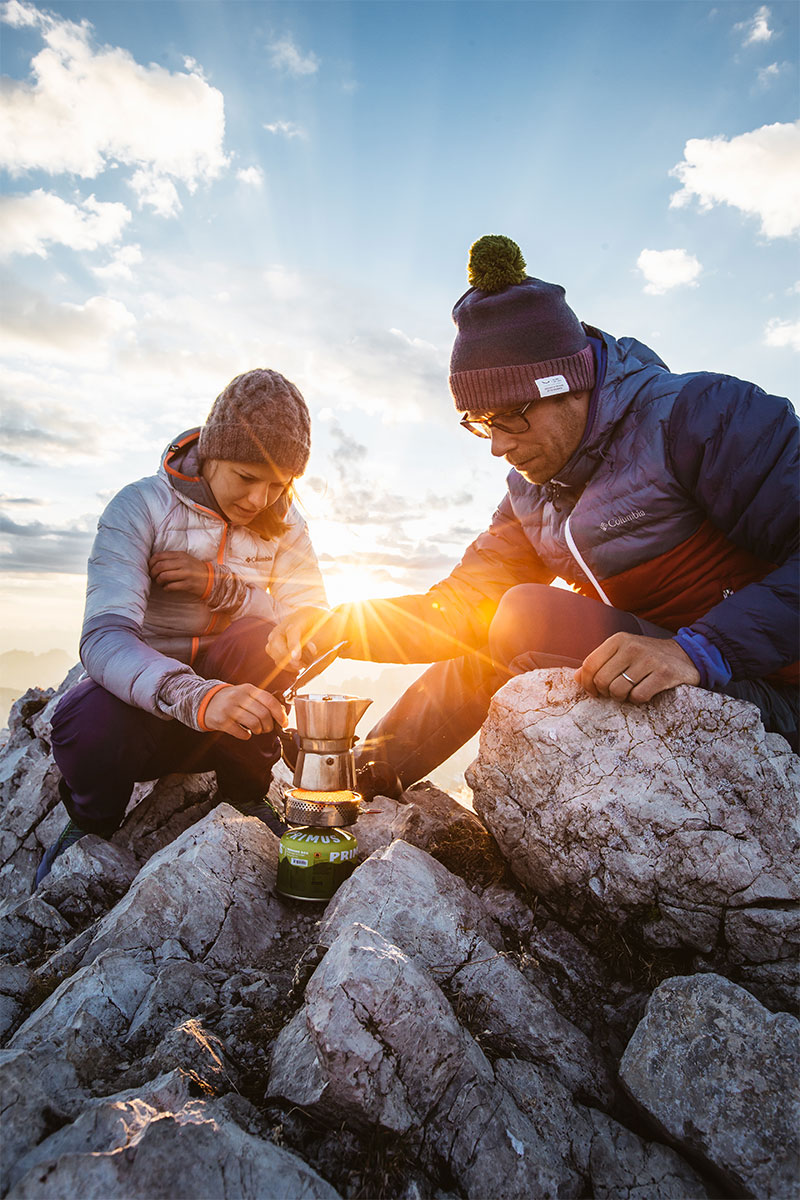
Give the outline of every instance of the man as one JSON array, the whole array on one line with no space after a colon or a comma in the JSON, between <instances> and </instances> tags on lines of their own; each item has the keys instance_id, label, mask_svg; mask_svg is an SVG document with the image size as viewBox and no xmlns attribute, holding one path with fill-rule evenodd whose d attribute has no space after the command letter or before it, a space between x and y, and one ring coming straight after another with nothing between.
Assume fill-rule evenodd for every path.
<instances>
[{"instance_id":1,"label":"man","mask_svg":"<svg viewBox=\"0 0 800 1200\"><path fill-rule=\"evenodd\" d=\"M370 733L368 747L408 785L446 759L481 726L493 692L512 675L538 667L573 665L577 679L590 694L639 704L678 684L698 685L757 703L767 729L783 734L797 751L799 631L798 419L788 402L729 376L704 373L674 375L650 349L630 337L619 340L579 321L566 303L564 289L527 276L521 252L509 238L487 236L471 247L468 289L452 312L458 330L451 357L450 384L463 428L490 441L492 453L510 462L506 494L488 529L470 545L458 567L425 594L342 606L331 611L303 609L276 628L267 645L274 660L297 659L310 639L318 651L347 638L347 657L389 662L435 662ZM560 576L576 590L548 586Z\"/></svg>"}]
</instances>

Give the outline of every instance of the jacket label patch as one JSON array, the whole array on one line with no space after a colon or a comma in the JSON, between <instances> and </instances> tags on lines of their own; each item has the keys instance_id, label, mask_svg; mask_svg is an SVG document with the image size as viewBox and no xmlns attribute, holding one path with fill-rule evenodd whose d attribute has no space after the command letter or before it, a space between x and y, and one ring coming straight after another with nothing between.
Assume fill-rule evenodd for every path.
<instances>
[{"instance_id":1,"label":"jacket label patch","mask_svg":"<svg viewBox=\"0 0 800 1200\"><path fill-rule=\"evenodd\" d=\"M569 386L564 376L559 374L552 376L539 378L535 381L541 398L552 395L565 393L570 390Z\"/></svg>"},{"instance_id":2,"label":"jacket label patch","mask_svg":"<svg viewBox=\"0 0 800 1200\"><path fill-rule=\"evenodd\" d=\"M640 519L646 516L646 512L640 508L632 511L625 515L620 517L611 517L606 521L601 522L600 527L603 531L607 531Z\"/></svg>"}]
</instances>

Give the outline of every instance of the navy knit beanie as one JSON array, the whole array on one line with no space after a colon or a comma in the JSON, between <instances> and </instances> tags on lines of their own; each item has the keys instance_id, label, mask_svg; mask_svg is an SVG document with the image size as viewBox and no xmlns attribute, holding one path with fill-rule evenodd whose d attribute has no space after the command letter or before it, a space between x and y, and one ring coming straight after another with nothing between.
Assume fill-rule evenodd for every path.
<instances>
[{"instance_id":1,"label":"navy knit beanie","mask_svg":"<svg viewBox=\"0 0 800 1200\"><path fill-rule=\"evenodd\" d=\"M565 288L525 275L525 262L517 245L505 236L486 235L471 246L468 277L472 286L455 304L452 315L458 330L452 352L450 366L450 386L458 411L500 412L519 407L531 399L592 389L595 377L594 356L581 323L565 301Z\"/></svg>"}]
</instances>

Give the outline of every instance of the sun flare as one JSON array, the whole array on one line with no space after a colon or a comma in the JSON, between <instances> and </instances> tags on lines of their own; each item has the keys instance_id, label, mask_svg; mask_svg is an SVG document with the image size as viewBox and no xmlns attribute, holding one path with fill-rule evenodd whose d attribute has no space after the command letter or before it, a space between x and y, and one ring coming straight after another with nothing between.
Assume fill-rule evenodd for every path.
<instances>
[{"instance_id":1,"label":"sun flare","mask_svg":"<svg viewBox=\"0 0 800 1200\"><path fill-rule=\"evenodd\" d=\"M373 572L358 566L350 566L345 564L332 569L324 569L324 579L329 600L332 605L346 602L361 601L377 598L385 598L403 593L403 586L396 581L385 577L384 573Z\"/></svg>"}]
</instances>

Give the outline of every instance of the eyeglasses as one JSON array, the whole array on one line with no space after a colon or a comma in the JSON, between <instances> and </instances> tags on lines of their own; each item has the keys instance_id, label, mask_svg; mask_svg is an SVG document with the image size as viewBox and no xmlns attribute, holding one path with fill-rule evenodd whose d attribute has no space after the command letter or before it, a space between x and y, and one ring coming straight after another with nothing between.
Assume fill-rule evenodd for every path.
<instances>
[{"instance_id":1,"label":"eyeglasses","mask_svg":"<svg viewBox=\"0 0 800 1200\"><path fill-rule=\"evenodd\" d=\"M515 434L526 432L530 427L529 418L525 415L527 411L537 400L533 399L518 409L503 413L499 415L482 418L470 418L465 414L460 421L461 426L478 437L486 439L490 438L492 428L508 433Z\"/></svg>"}]
</instances>

